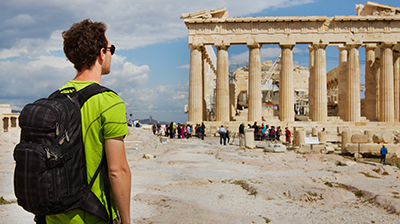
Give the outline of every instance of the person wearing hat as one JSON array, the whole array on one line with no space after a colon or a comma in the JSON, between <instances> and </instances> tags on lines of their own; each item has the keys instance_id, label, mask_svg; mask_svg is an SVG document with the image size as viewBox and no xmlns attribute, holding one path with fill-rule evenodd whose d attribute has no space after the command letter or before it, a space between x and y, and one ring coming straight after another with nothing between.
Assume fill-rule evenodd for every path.
<instances>
[{"instance_id":1,"label":"person wearing hat","mask_svg":"<svg viewBox=\"0 0 400 224\"><path fill-rule=\"evenodd\" d=\"M385 163L387 151L386 145L384 144L383 143L381 150L380 148L381 160L381 164L382 162L385 166L386 165Z\"/></svg>"}]
</instances>

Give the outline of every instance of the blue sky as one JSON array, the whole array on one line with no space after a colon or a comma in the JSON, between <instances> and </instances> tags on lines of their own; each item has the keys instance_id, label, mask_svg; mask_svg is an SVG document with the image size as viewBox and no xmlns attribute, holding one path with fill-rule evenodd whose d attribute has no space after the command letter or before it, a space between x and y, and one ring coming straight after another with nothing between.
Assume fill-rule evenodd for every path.
<instances>
[{"instance_id":1,"label":"blue sky","mask_svg":"<svg viewBox=\"0 0 400 224\"><path fill-rule=\"evenodd\" d=\"M19 110L26 104L38 98L47 97L50 93L75 76L76 72L63 54L61 32L68 29L74 23L89 18L93 21L103 21L108 25L107 35L109 39L118 49L113 57L111 73L102 79L102 84L115 90L126 103L127 114L133 113L135 119L144 119L150 116L161 121L187 122L187 116L183 111L184 105L188 103L190 51L188 47L188 31L184 23L180 18L182 14L204 9L208 10L226 7L230 17L243 16L315 16L356 15L355 4L364 4L368 1L350 0L272 0L222 1L206 0L189 1L185 0L151 0L143 1L121 0L112 1L74 0L65 1L51 0L2 0L0 4L2 11L0 15L0 104L10 104L14 110ZM248 59L248 48L244 46L230 46L229 51L230 62L246 63ZM297 65L308 66L308 52L306 45L297 45L294 50L294 60ZM267 45L262 47L262 61L275 60L280 53L279 46ZM327 47L327 71L338 65L338 50L334 47ZM363 78L365 61L364 48L360 48L360 70ZM400 7L399 0L383 0L378 3Z\"/></svg>"}]
</instances>

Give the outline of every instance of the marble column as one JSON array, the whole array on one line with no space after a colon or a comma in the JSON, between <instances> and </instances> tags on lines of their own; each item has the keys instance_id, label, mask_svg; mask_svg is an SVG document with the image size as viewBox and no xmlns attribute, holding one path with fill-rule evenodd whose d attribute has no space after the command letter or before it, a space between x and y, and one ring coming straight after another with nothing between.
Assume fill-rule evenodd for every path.
<instances>
[{"instance_id":1,"label":"marble column","mask_svg":"<svg viewBox=\"0 0 400 224\"><path fill-rule=\"evenodd\" d=\"M209 70L209 64L207 58L207 56L204 52L203 57L202 78L202 91L203 95L202 99L203 115L203 121L207 120L207 96L208 88L207 77Z\"/></svg>"},{"instance_id":2,"label":"marble column","mask_svg":"<svg viewBox=\"0 0 400 224\"><path fill-rule=\"evenodd\" d=\"M327 89L326 66L326 54L325 49L327 45L321 44L315 44L314 47L314 86L314 100L313 121L318 121L327 122Z\"/></svg>"},{"instance_id":3,"label":"marble column","mask_svg":"<svg viewBox=\"0 0 400 224\"><path fill-rule=\"evenodd\" d=\"M262 109L261 94L261 60L260 51L261 45L257 43L252 45L248 45L249 49L249 73L248 106L248 121L256 121L261 122Z\"/></svg>"},{"instance_id":4,"label":"marble column","mask_svg":"<svg viewBox=\"0 0 400 224\"><path fill-rule=\"evenodd\" d=\"M394 122L394 91L393 78L394 80L393 73L393 49L392 51L393 44L384 43L380 45L381 51L381 64L380 68L381 72L380 79L380 112L379 121L384 122Z\"/></svg>"},{"instance_id":5,"label":"marble column","mask_svg":"<svg viewBox=\"0 0 400 224\"><path fill-rule=\"evenodd\" d=\"M400 54L397 50L396 53L394 50L393 57L393 62L394 62L393 66L394 80L394 120L395 122L399 122L400 120Z\"/></svg>"},{"instance_id":6,"label":"marble column","mask_svg":"<svg viewBox=\"0 0 400 224\"><path fill-rule=\"evenodd\" d=\"M201 122L203 118L203 103L202 98L203 94L202 87L203 83L202 76L202 45L197 45L189 44L189 48L191 49L190 64L189 90L189 107L188 122Z\"/></svg>"},{"instance_id":7,"label":"marble column","mask_svg":"<svg viewBox=\"0 0 400 224\"><path fill-rule=\"evenodd\" d=\"M293 71L293 54L292 50L295 45L280 45L282 53L281 54L281 69L279 85L279 113L280 121L294 121L294 94Z\"/></svg>"},{"instance_id":8,"label":"marble column","mask_svg":"<svg viewBox=\"0 0 400 224\"><path fill-rule=\"evenodd\" d=\"M376 92L375 99L375 103L376 101L375 108L375 116L376 114L375 120L378 121L380 120L380 85L381 67L381 61L380 57L375 57L375 67L374 65L375 73L375 94ZM380 48L377 48L379 53L380 56ZM377 51L375 51L375 54L377 54Z\"/></svg>"},{"instance_id":9,"label":"marble column","mask_svg":"<svg viewBox=\"0 0 400 224\"><path fill-rule=\"evenodd\" d=\"M338 114L341 119L345 119L346 105L346 84L347 64L347 56L348 52L347 51L347 47L342 46L336 47L339 51L339 64L338 85Z\"/></svg>"},{"instance_id":10,"label":"marble column","mask_svg":"<svg viewBox=\"0 0 400 224\"><path fill-rule=\"evenodd\" d=\"M217 51L217 67L216 90L216 121L226 122L230 120L229 95L229 68L228 51L229 45L216 45Z\"/></svg>"},{"instance_id":11,"label":"marble column","mask_svg":"<svg viewBox=\"0 0 400 224\"><path fill-rule=\"evenodd\" d=\"M366 44L365 49L366 53L365 78L365 96L364 107L365 115L368 120L372 121L376 120L377 115L376 114L376 82L375 78L376 72L374 68L375 66L375 54L376 44Z\"/></svg>"},{"instance_id":12,"label":"marble column","mask_svg":"<svg viewBox=\"0 0 400 224\"><path fill-rule=\"evenodd\" d=\"M348 49L348 60L347 64L346 85L346 105L345 120L353 122L359 122L361 117L360 102L360 80L359 57L359 51L358 49L360 45L352 44L354 45L347 45Z\"/></svg>"},{"instance_id":13,"label":"marble column","mask_svg":"<svg viewBox=\"0 0 400 224\"><path fill-rule=\"evenodd\" d=\"M314 97L313 98L314 90L313 86L314 84L314 49L312 46L308 46L309 54L309 74L308 93L308 97L309 115L309 119L313 120L312 119L313 115Z\"/></svg>"}]
</instances>

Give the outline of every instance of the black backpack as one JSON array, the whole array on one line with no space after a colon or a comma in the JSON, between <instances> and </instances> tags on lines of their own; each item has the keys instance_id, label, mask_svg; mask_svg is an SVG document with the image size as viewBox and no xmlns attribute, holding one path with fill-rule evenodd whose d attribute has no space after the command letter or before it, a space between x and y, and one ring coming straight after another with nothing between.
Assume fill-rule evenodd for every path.
<instances>
[{"instance_id":1,"label":"black backpack","mask_svg":"<svg viewBox=\"0 0 400 224\"><path fill-rule=\"evenodd\" d=\"M90 183L87 183L85 155L82 137L81 108L85 101L96 94L111 90L97 84L92 84L77 92L74 87L56 91L47 98L40 99L31 104L27 104L20 113L19 122L21 129L20 143L14 148L14 159L16 163L14 175L14 189L18 204L41 219L46 215L58 214L76 209L80 209L105 221L110 221L107 211L103 205L91 190L93 184L99 173L107 164L104 156ZM108 181L105 185L108 204L110 215L111 211Z\"/></svg>"}]
</instances>

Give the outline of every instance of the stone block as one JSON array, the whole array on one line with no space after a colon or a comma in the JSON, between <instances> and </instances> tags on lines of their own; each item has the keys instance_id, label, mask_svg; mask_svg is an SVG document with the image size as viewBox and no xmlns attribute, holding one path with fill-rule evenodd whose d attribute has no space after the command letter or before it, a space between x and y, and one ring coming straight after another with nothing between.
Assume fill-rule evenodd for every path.
<instances>
[{"instance_id":1,"label":"stone block","mask_svg":"<svg viewBox=\"0 0 400 224\"><path fill-rule=\"evenodd\" d=\"M345 132L349 132L350 130L349 126L341 126L337 127L337 132L340 133Z\"/></svg>"},{"instance_id":2,"label":"stone block","mask_svg":"<svg viewBox=\"0 0 400 224\"><path fill-rule=\"evenodd\" d=\"M346 150L345 149L347 144L350 143L351 143L351 135L350 131L343 131L341 135L342 135L342 139L341 144L342 142L341 148L342 153L346 153Z\"/></svg>"},{"instance_id":3,"label":"stone block","mask_svg":"<svg viewBox=\"0 0 400 224\"><path fill-rule=\"evenodd\" d=\"M294 146L300 146L304 144L305 144L305 130L296 130L294 136Z\"/></svg>"},{"instance_id":4,"label":"stone block","mask_svg":"<svg viewBox=\"0 0 400 224\"><path fill-rule=\"evenodd\" d=\"M373 142L376 143L380 144L383 143L392 143L393 141L393 134L391 133L384 133L380 134L374 134L372 138L373 138Z\"/></svg>"},{"instance_id":5,"label":"stone block","mask_svg":"<svg viewBox=\"0 0 400 224\"><path fill-rule=\"evenodd\" d=\"M254 137L254 130L253 128L249 128L244 130L245 134L245 144L246 148L252 149L255 148Z\"/></svg>"},{"instance_id":6,"label":"stone block","mask_svg":"<svg viewBox=\"0 0 400 224\"><path fill-rule=\"evenodd\" d=\"M327 133L325 132L318 132L318 141L321 143L326 143L327 141Z\"/></svg>"},{"instance_id":7,"label":"stone block","mask_svg":"<svg viewBox=\"0 0 400 224\"><path fill-rule=\"evenodd\" d=\"M368 136L363 134L353 134L351 137L351 142L354 143L367 143L368 141Z\"/></svg>"}]
</instances>

